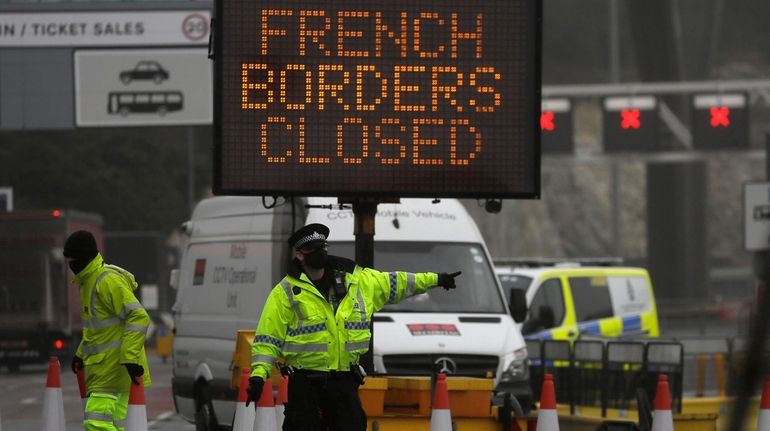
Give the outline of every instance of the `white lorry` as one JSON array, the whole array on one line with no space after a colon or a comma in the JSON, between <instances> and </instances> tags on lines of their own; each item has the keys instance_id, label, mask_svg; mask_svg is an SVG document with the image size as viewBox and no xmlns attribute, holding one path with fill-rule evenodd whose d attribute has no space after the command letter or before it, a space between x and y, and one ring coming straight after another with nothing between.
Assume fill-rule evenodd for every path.
<instances>
[{"instance_id":1,"label":"white lorry","mask_svg":"<svg viewBox=\"0 0 770 431\"><path fill-rule=\"evenodd\" d=\"M526 309L511 311L493 269L491 258L477 226L459 201L447 198L435 204L429 199L402 199L400 204L379 204L375 225L374 267L381 271L438 272L462 271L455 290L448 292L438 288L385 308L374 316L374 372L395 375L427 375L436 371L465 376L495 376L496 392L512 394L525 411L532 404L525 342L512 316L523 320ZM217 197L200 202L186 226L190 238L179 270L178 293L175 309L175 328L173 393L178 412L204 430L231 424L237 394L229 388L230 364L237 329L254 329L266 296L284 275L288 256L286 240L293 229L308 223L322 223L330 227L329 254L354 258L353 212L349 209L340 209L333 198L309 198L307 211L303 201L269 210L263 208L258 198L236 197ZM336 209L320 208L332 204Z\"/></svg>"}]
</instances>

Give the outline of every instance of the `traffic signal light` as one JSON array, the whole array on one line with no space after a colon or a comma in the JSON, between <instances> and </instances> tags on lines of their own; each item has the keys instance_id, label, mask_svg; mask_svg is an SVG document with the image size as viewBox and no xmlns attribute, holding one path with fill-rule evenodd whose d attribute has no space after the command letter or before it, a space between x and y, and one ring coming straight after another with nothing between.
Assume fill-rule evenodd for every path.
<instances>
[{"instance_id":1,"label":"traffic signal light","mask_svg":"<svg viewBox=\"0 0 770 431\"><path fill-rule=\"evenodd\" d=\"M540 129L541 129L541 145L542 153L559 153L564 154L573 152L573 125L570 99L564 98L554 98L552 99L542 99L541 104Z\"/></svg>"},{"instance_id":2,"label":"traffic signal light","mask_svg":"<svg viewBox=\"0 0 770 431\"><path fill-rule=\"evenodd\" d=\"M741 93L731 94L698 94L693 96L692 101L693 110L692 115L691 129L693 140L693 147L697 149L741 149L749 147L748 126L748 108L746 95Z\"/></svg>"},{"instance_id":3,"label":"traffic signal light","mask_svg":"<svg viewBox=\"0 0 770 431\"><path fill-rule=\"evenodd\" d=\"M633 96L631 97L606 97L603 102L603 139L605 151L609 152L640 151L646 151L658 149L658 104L655 96Z\"/></svg>"}]
</instances>

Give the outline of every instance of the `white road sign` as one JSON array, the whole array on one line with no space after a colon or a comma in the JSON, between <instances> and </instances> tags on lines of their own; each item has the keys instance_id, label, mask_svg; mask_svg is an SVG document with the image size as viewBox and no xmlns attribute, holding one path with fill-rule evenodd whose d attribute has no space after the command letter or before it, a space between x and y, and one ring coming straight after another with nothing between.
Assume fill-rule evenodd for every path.
<instances>
[{"instance_id":1,"label":"white road sign","mask_svg":"<svg viewBox=\"0 0 770 431\"><path fill-rule=\"evenodd\" d=\"M763 182L761 183L748 183L744 184L744 214L745 236L745 248L750 251L770 250L770 182Z\"/></svg>"},{"instance_id":2,"label":"white road sign","mask_svg":"<svg viewBox=\"0 0 770 431\"><path fill-rule=\"evenodd\" d=\"M207 45L210 31L210 12L206 10L196 11L95 12L37 13L18 13L8 12L0 14L0 47L112 46Z\"/></svg>"},{"instance_id":3,"label":"white road sign","mask_svg":"<svg viewBox=\"0 0 770 431\"><path fill-rule=\"evenodd\" d=\"M212 65L207 56L207 49L191 49L97 50L77 50L74 55L75 81L76 126L86 126L195 125L212 124Z\"/></svg>"}]
</instances>

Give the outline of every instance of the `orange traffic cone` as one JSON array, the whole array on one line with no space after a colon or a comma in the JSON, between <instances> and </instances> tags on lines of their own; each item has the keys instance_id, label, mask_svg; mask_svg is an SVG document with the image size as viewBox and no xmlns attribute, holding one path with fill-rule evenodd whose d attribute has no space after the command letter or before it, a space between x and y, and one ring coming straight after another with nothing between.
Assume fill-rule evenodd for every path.
<instances>
[{"instance_id":1,"label":"orange traffic cone","mask_svg":"<svg viewBox=\"0 0 770 431\"><path fill-rule=\"evenodd\" d=\"M671 409L671 403L669 387L667 374L660 374L659 377L655 399L655 406L652 427L652 431L673 431L673 417Z\"/></svg>"},{"instance_id":2,"label":"orange traffic cone","mask_svg":"<svg viewBox=\"0 0 770 431\"><path fill-rule=\"evenodd\" d=\"M249 383L250 369L246 367L242 369L235 414L232 431L250 431L254 428L255 412L255 408L246 406L247 396L247 390Z\"/></svg>"},{"instance_id":3,"label":"orange traffic cone","mask_svg":"<svg viewBox=\"0 0 770 431\"><path fill-rule=\"evenodd\" d=\"M56 356L50 356L46 386L43 401L43 414L41 431L65 431L65 423L63 403L63 398L61 386L61 372L59 360Z\"/></svg>"},{"instance_id":4,"label":"orange traffic cone","mask_svg":"<svg viewBox=\"0 0 770 431\"><path fill-rule=\"evenodd\" d=\"M544 380L542 386L538 417L536 431L558 431L559 429L558 416L556 408L556 404L555 389L552 374L546 373L544 376Z\"/></svg>"},{"instance_id":5,"label":"orange traffic cone","mask_svg":"<svg viewBox=\"0 0 770 431\"><path fill-rule=\"evenodd\" d=\"M148 431L143 378L138 376L139 383L138 385L131 383L128 405L125 431Z\"/></svg>"},{"instance_id":6,"label":"orange traffic cone","mask_svg":"<svg viewBox=\"0 0 770 431\"><path fill-rule=\"evenodd\" d=\"M445 373L438 373L434 393L430 426L430 431L452 431L453 427L452 426L451 413L450 409L448 387Z\"/></svg>"},{"instance_id":7,"label":"orange traffic cone","mask_svg":"<svg viewBox=\"0 0 770 431\"><path fill-rule=\"evenodd\" d=\"M763 389L761 397L759 416L758 415L757 431L770 431L770 376L765 376L763 384Z\"/></svg>"},{"instance_id":8,"label":"orange traffic cone","mask_svg":"<svg viewBox=\"0 0 770 431\"><path fill-rule=\"evenodd\" d=\"M82 404L84 411L85 411L86 404L87 400L87 393L86 389L84 373L84 369L81 367L77 369L76 375Z\"/></svg>"},{"instance_id":9,"label":"orange traffic cone","mask_svg":"<svg viewBox=\"0 0 770 431\"><path fill-rule=\"evenodd\" d=\"M253 431L277 431L278 427L276 422L275 405L273 397L273 388L272 381L269 377L264 384L261 396L257 405Z\"/></svg>"},{"instance_id":10,"label":"orange traffic cone","mask_svg":"<svg viewBox=\"0 0 770 431\"><path fill-rule=\"evenodd\" d=\"M281 376L276 399L276 404L275 408L276 414L276 420L278 429L282 429L282 427L284 420L284 415L285 405L288 400L288 377L285 376Z\"/></svg>"}]
</instances>

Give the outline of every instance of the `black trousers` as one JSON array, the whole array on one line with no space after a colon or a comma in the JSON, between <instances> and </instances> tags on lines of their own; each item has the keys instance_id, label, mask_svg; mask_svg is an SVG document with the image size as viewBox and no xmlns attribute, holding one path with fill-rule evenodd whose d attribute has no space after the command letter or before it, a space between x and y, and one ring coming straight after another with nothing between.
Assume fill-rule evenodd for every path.
<instances>
[{"instance_id":1,"label":"black trousers","mask_svg":"<svg viewBox=\"0 0 770 431\"><path fill-rule=\"evenodd\" d=\"M289 379L288 392L288 400L284 412L285 416L282 431L365 431L367 426L366 415L361 405L358 393L358 384L352 373L346 372L335 372L327 373L297 370Z\"/></svg>"}]
</instances>

